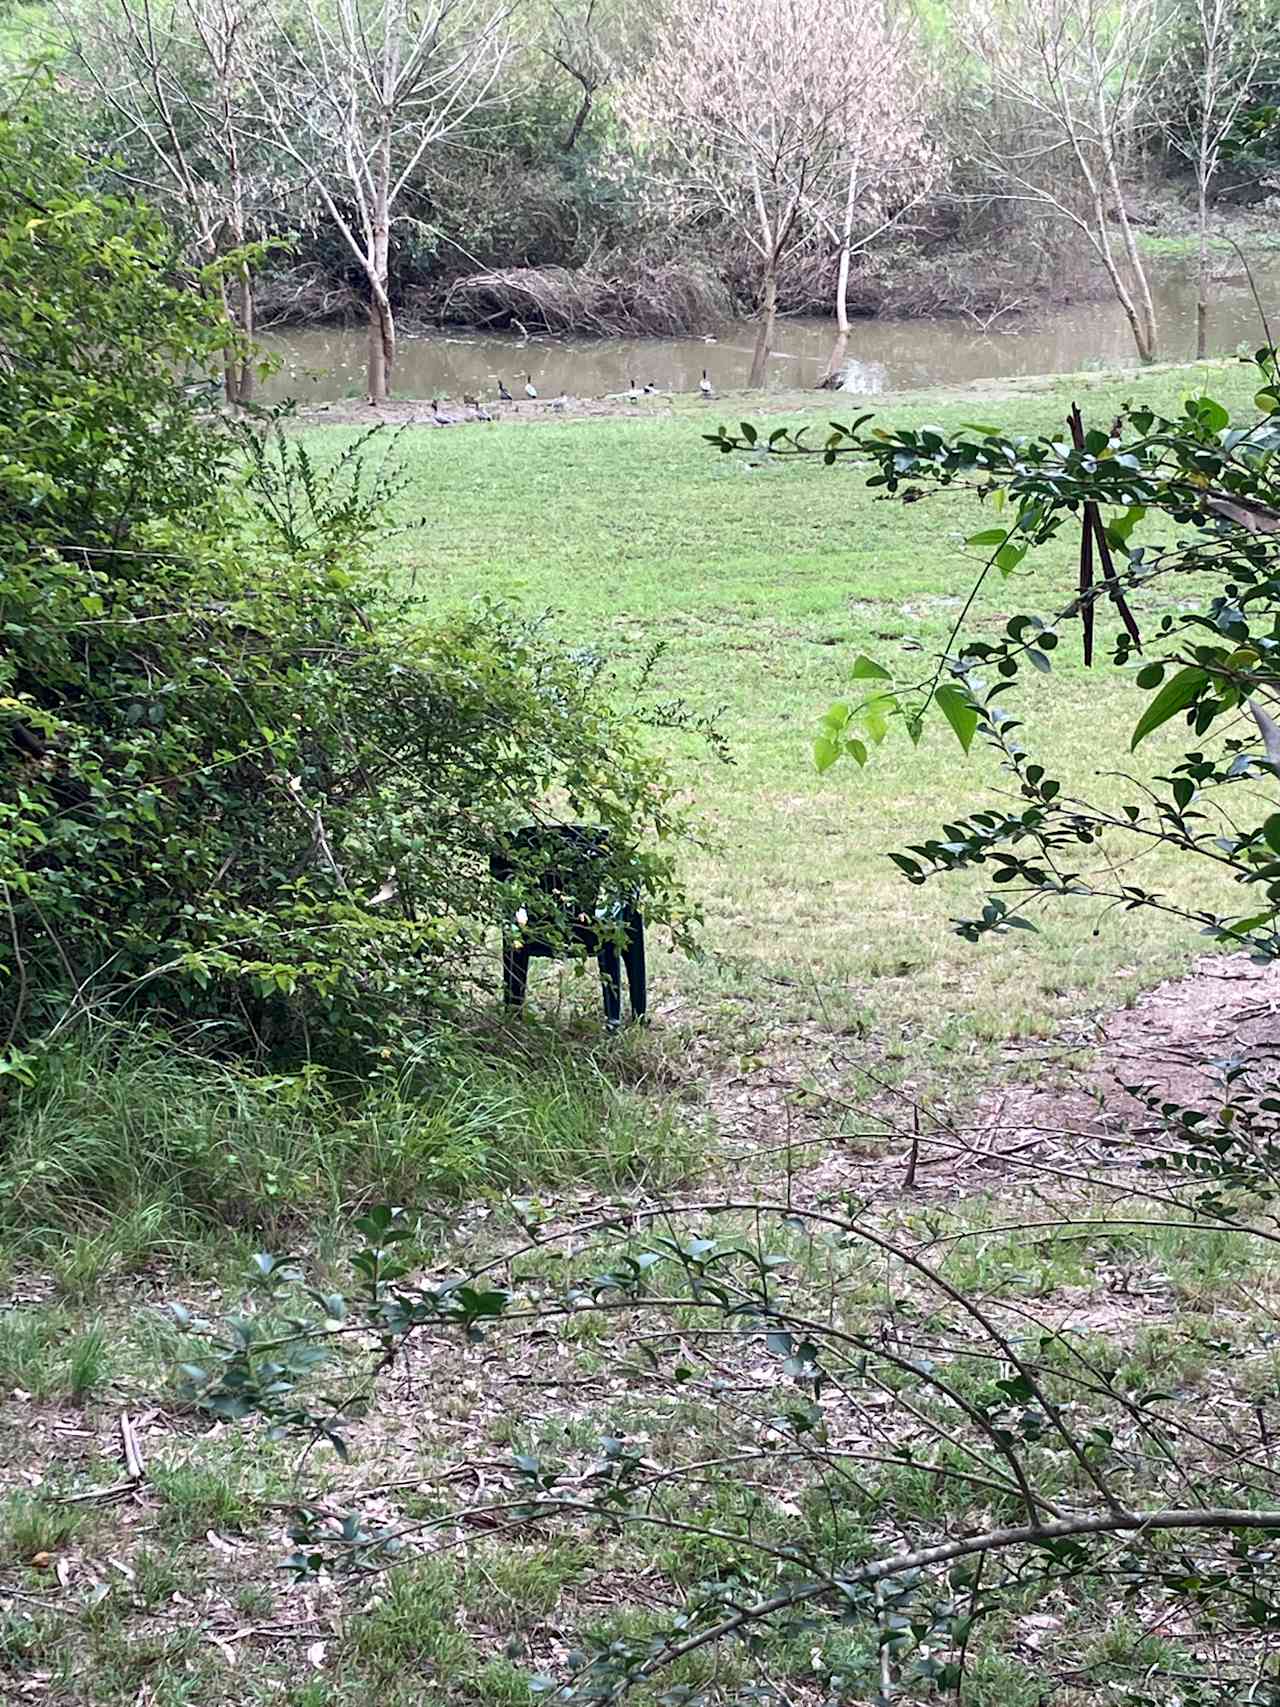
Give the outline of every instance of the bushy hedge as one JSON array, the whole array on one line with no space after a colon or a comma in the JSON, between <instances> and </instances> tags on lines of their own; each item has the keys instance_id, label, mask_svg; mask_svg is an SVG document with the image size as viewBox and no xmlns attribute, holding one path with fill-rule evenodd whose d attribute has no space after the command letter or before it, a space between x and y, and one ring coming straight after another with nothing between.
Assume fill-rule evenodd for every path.
<instances>
[{"instance_id":1,"label":"bushy hedge","mask_svg":"<svg viewBox=\"0 0 1280 1707\"><path fill-rule=\"evenodd\" d=\"M209 417L205 377L220 365L226 333L212 292L179 275L171 238L147 209L90 191L82 171L20 125L0 128L0 764L0 1050L9 1071L27 1074L40 1044L86 1013L133 1004L198 1021L229 1047L303 1047L314 1053L386 1042L458 994L497 899L487 881L487 850L507 826L558 811L610 825L618 877L684 939L690 919L667 849L685 827L670 779L601 692L597 664L559 651L532 624L490 607L427 623L412 605L368 590L377 501L357 449L317 470L299 441L266 421L236 428Z\"/></svg>"}]
</instances>

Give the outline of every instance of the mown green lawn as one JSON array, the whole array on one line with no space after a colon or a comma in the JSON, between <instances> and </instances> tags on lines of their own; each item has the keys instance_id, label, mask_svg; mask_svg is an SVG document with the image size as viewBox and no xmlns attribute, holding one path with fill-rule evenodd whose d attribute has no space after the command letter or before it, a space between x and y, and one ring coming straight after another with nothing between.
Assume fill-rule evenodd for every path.
<instances>
[{"instance_id":1,"label":"mown green lawn","mask_svg":"<svg viewBox=\"0 0 1280 1707\"><path fill-rule=\"evenodd\" d=\"M549 612L566 643L603 650L622 690L656 642L666 647L648 691L720 718L736 762L723 767L682 737L670 743L720 845L690 862L693 884L707 911L705 964L660 963L658 1004L738 1033L802 1018L857 1036L912 1062L946 1064L986 1040L1051 1032L1080 1002L1110 1004L1184 963L1203 943L1160 917L1046 914L1041 935L973 949L954 935L948 920L980 905L981 883L966 876L914 890L899 878L884 854L986 799L1002 782L992 758L977 751L966 761L941 725L914 752L899 735L862 774L849 767L818 778L809 757L815 721L830 700L848 693L850 664L863 651L909 678L943 642L982 558L962 543L982 523L973 497L946 495L907 505L877 498L856 466L784 463L761 467L718 453L701 435L721 421L848 418L856 405L796 396L762 414L756 400L680 403L631 418L406 430L395 447L406 481L395 519L420 524L387 540L387 560L433 609L483 596ZM1090 422L1108 424L1121 402L1136 395L1168 409L1204 388L1239 406L1253 391L1248 368L1220 364L1135 375L1082 376L1012 391L916 395L880 404L885 421L955 427L976 417L1025 433L1054 429L1077 398ZM1066 630L1053 676L1034 680L1021 700L1033 746L1070 784L1099 789L1098 772L1131 767L1127 738L1142 702L1130 678L1082 667L1076 633ZM1072 545L1067 540L1042 569L991 585L970 624L996 627L1017 609L1047 615L1070 595ZM1174 896L1191 901L1203 874L1169 868L1158 875ZM316 430L316 448L334 451L350 433ZM1147 771L1160 768L1161 743L1150 741L1139 757Z\"/></svg>"}]
</instances>

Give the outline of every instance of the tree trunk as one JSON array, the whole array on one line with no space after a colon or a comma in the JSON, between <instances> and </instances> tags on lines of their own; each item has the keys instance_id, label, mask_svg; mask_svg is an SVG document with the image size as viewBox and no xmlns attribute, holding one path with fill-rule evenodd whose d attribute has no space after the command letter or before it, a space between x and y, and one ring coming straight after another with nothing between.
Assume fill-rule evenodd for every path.
<instances>
[{"instance_id":1,"label":"tree trunk","mask_svg":"<svg viewBox=\"0 0 1280 1707\"><path fill-rule=\"evenodd\" d=\"M1207 331L1209 256L1207 226L1207 184L1201 172L1198 187L1199 255L1196 312L1196 358L1203 361L1207 354Z\"/></svg>"},{"instance_id":2,"label":"tree trunk","mask_svg":"<svg viewBox=\"0 0 1280 1707\"><path fill-rule=\"evenodd\" d=\"M1137 288L1136 314L1131 299L1125 304L1130 320L1140 361L1146 364L1157 360L1158 334L1154 305L1146 272L1141 260L1127 213L1114 157L1108 157L1106 168L1108 182L1132 277Z\"/></svg>"},{"instance_id":3,"label":"tree trunk","mask_svg":"<svg viewBox=\"0 0 1280 1707\"><path fill-rule=\"evenodd\" d=\"M1077 148L1077 156L1090 187L1093 207L1093 227L1094 247L1104 265L1116 296L1128 320L1140 361L1152 361L1152 356L1146 353L1149 346L1145 329L1132 295L1116 262L1107 227L1107 207L1102 185L1088 173L1082 152Z\"/></svg>"},{"instance_id":4,"label":"tree trunk","mask_svg":"<svg viewBox=\"0 0 1280 1707\"><path fill-rule=\"evenodd\" d=\"M771 350L776 318L777 284L777 257L770 257L766 262L763 293L759 321L759 325L749 378L749 389L760 389L765 385L767 364Z\"/></svg>"},{"instance_id":5,"label":"tree trunk","mask_svg":"<svg viewBox=\"0 0 1280 1707\"><path fill-rule=\"evenodd\" d=\"M848 285L850 272L853 220L857 197L857 161L850 165L847 183L835 301L837 333L826 374L819 388L836 389L846 357L850 329L847 308Z\"/></svg>"},{"instance_id":6,"label":"tree trunk","mask_svg":"<svg viewBox=\"0 0 1280 1707\"><path fill-rule=\"evenodd\" d=\"M388 206L389 152L388 148L383 173L376 192L368 272L370 285L368 379L369 402L376 405L388 400L392 384L395 350L394 320L388 294L389 264L389 223Z\"/></svg>"},{"instance_id":7,"label":"tree trunk","mask_svg":"<svg viewBox=\"0 0 1280 1707\"><path fill-rule=\"evenodd\" d=\"M816 388L826 390L840 390L843 382L849 336L847 328L838 332L834 342L826 373Z\"/></svg>"},{"instance_id":8,"label":"tree trunk","mask_svg":"<svg viewBox=\"0 0 1280 1707\"><path fill-rule=\"evenodd\" d=\"M227 402L234 406L247 405L252 399L255 388L254 352L249 347L243 355L227 365L225 383ZM236 309L234 319L243 337L251 343L255 330L253 278L248 265L243 263L237 271L235 291Z\"/></svg>"},{"instance_id":9,"label":"tree trunk","mask_svg":"<svg viewBox=\"0 0 1280 1707\"><path fill-rule=\"evenodd\" d=\"M229 355L224 359L223 372L224 401L229 407L233 407L239 402L239 363ZM229 330L234 324L225 276L220 279L219 290L223 317Z\"/></svg>"},{"instance_id":10,"label":"tree trunk","mask_svg":"<svg viewBox=\"0 0 1280 1707\"><path fill-rule=\"evenodd\" d=\"M569 130L562 144L562 152L569 155L575 150L577 143L589 117L593 102L593 91L583 83L583 92Z\"/></svg>"},{"instance_id":11,"label":"tree trunk","mask_svg":"<svg viewBox=\"0 0 1280 1707\"><path fill-rule=\"evenodd\" d=\"M371 289L369 309L367 381L369 402L376 405L388 401L392 383L395 349L395 334L393 313L384 288L379 285Z\"/></svg>"}]
</instances>

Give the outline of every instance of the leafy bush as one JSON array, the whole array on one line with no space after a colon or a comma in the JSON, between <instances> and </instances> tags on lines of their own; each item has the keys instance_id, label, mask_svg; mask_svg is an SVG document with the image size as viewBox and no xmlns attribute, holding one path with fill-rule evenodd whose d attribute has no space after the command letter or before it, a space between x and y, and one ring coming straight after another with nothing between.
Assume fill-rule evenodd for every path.
<instances>
[{"instance_id":1,"label":"leafy bush","mask_svg":"<svg viewBox=\"0 0 1280 1707\"><path fill-rule=\"evenodd\" d=\"M9 1071L30 1077L37 1047L86 1011L126 1005L194 1019L224 1045L328 1053L389 1043L462 990L484 928L503 902L487 878L487 853L501 832L530 818L567 812L610 827L610 880L640 894L651 917L687 943L691 918L666 849L687 827L669 775L641 746L638 723L606 703L599 660L559 652L532 623L490 606L426 624L411 603L374 590L368 552L385 483L369 480L357 447L323 469L275 421L231 428L207 417L208 379L230 338L207 277L179 277L170 238L148 209L89 191L78 163L58 157L33 128L0 127L0 309L7 340L0 376L0 743L0 1043Z\"/></svg>"}]
</instances>

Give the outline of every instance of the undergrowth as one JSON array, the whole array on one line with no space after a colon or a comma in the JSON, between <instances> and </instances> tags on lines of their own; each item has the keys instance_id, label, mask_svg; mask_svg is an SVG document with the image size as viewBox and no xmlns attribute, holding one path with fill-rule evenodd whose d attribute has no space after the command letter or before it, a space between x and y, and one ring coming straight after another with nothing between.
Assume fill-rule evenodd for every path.
<instances>
[{"instance_id":1,"label":"undergrowth","mask_svg":"<svg viewBox=\"0 0 1280 1707\"><path fill-rule=\"evenodd\" d=\"M592 1189L674 1185L695 1173L705 1137L655 1095L652 1047L634 1032L611 1042L570 1041L529 1021L499 1031L441 1034L418 1060L360 1078L313 1067L276 1074L181 1049L163 1035L129 1028L100 1031L52 1057L36 1087L15 1086L0 1111L0 1245L13 1254L37 1249L56 1264L64 1292L84 1293L105 1273L119 1272L200 1239L232 1233L275 1238L385 1195L426 1207L492 1195L571 1185Z\"/></svg>"}]
</instances>

